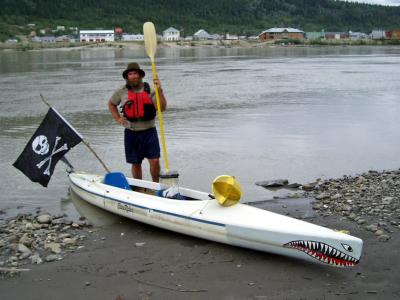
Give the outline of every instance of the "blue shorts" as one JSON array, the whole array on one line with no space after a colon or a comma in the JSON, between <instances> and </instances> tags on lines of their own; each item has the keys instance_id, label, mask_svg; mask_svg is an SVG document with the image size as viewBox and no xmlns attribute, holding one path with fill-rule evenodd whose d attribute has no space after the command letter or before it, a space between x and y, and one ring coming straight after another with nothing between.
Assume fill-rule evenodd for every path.
<instances>
[{"instance_id":1,"label":"blue shorts","mask_svg":"<svg viewBox=\"0 0 400 300\"><path fill-rule=\"evenodd\" d=\"M125 148L126 162L133 164L141 164L144 158L151 159L160 158L160 147L156 128L154 127L149 129L141 131L133 131L125 128L124 137Z\"/></svg>"}]
</instances>

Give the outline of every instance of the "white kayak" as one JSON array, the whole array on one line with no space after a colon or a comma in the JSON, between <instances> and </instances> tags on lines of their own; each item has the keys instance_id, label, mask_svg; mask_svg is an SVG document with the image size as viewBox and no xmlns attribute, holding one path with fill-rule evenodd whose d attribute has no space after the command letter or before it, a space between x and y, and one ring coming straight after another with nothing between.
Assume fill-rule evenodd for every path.
<instances>
[{"instance_id":1,"label":"white kayak","mask_svg":"<svg viewBox=\"0 0 400 300\"><path fill-rule=\"evenodd\" d=\"M72 190L84 200L94 205L111 212L137 221L180 233L217 242L293 257L337 267L352 267L359 263L361 255L363 243L361 239L323 227L240 203L227 207L221 206L210 194L198 191L180 187L178 192L187 200L178 200L155 196L154 192L161 190L160 184L148 181L127 178L128 186L144 188L154 194L138 192L109 185L103 183L104 176L74 172L69 175Z\"/></svg>"}]
</instances>

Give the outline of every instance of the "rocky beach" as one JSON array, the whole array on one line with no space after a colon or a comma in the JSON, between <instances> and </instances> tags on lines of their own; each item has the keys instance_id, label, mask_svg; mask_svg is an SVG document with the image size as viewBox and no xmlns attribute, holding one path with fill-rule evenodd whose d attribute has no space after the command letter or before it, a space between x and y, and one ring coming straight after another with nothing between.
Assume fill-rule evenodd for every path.
<instances>
[{"instance_id":1,"label":"rocky beach","mask_svg":"<svg viewBox=\"0 0 400 300\"><path fill-rule=\"evenodd\" d=\"M0 274L4 277L14 277L20 272L28 271L25 266L37 265L63 259L67 255L76 251L84 247L81 244L92 231L87 229L91 226L84 217L74 222L62 214L54 215L37 211L36 214L19 214L13 218L8 218L0 221Z\"/></svg>"},{"instance_id":2,"label":"rocky beach","mask_svg":"<svg viewBox=\"0 0 400 300\"><path fill-rule=\"evenodd\" d=\"M390 239L390 235L400 228L400 168L399 170L378 172L379 171L370 171L357 176L345 176L339 179L319 180L315 182L307 184L302 187L306 191L305 196L314 197L317 201L313 204L313 208L323 216L335 215L344 217L349 220L355 222L364 229L373 233L379 241L386 241Z\"/></svg>"},{"instance_id":3,"label":"rocky beach","mask_svg":"<svg viewBox=\"0 0 400 300\"><path fill-rule=\"evenodd\" d=\"M394 299L400 297L400 290L397 283L400 279L397 269L400 221L399 206L400 170L376 172L371 171L355 176L345 176L339 179L318 180L300 186L296 192L299 196L256 203L252 205L349 233L364 239L364 253L359 265L351 269L333 268L260 252L237 248L197 239L169 232L122 218L107 226L92 227L84 216L74 222L63 215L51 215L40 211L11 218L1 215L0 236L0 289L7 299L39 299L51 295L58 299L82 298L111 299L205 299L318 299L375 299L379 296L385 299Z\"/></svg>"}]
</instances>

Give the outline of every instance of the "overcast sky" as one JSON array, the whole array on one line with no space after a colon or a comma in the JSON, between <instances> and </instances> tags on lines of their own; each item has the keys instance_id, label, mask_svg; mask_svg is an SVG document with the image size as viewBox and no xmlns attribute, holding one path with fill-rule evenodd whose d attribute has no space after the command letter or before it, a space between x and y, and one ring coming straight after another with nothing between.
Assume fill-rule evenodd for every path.
<instances>
[{"instance_id":1,"label":"overcast sky","mask_svg":"<svg viewBox=\"0 0 400 300\"><path fill-rule=\"evenodd\" d=\"M396 6L400 6L400 0L351 0L351 2L360 2L374 4L389 5Z\"/></svg>"}]
</instances>

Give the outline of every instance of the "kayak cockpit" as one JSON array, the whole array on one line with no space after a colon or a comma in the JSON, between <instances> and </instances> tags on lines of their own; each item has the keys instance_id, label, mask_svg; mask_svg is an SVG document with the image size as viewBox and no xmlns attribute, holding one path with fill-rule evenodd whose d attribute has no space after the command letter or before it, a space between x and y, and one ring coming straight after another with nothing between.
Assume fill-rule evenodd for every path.
<instances>
[{"instance_id":1,"label":"kayak cockpit","mask_svg":"<svg viewBox=\"0 0 400 300\"><path fill-rule=\"evenodd\" d=\"M209 200L215 198L210 194L194 190L184 188L180 187L178 189L179 192L171 197L165 195L159 183L131 178L127 178L123 173L117 172L113 172L111 173L107 173L102 180L101 183L118 188L125 190L137 192L160 197L165 198L179 200Z\"/></svg>"}]
</instances>

